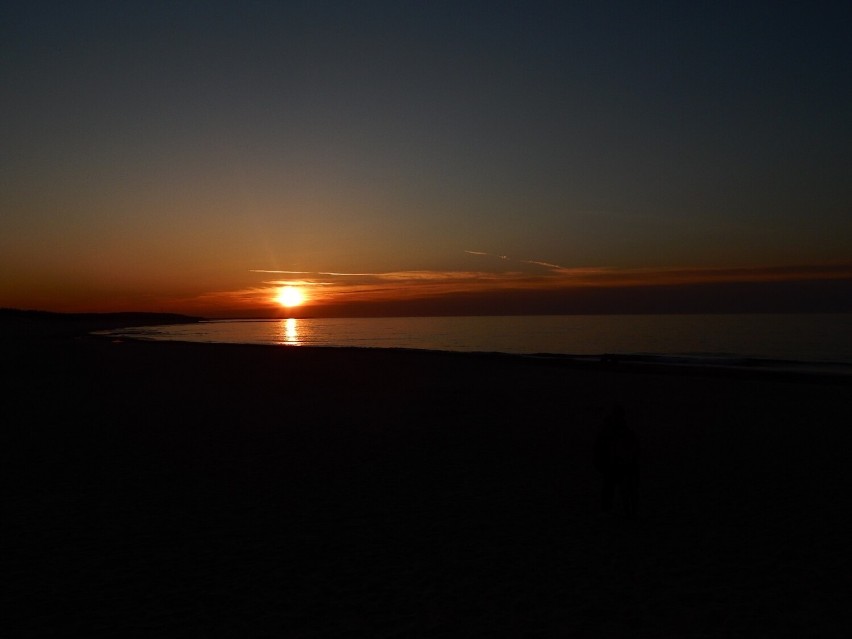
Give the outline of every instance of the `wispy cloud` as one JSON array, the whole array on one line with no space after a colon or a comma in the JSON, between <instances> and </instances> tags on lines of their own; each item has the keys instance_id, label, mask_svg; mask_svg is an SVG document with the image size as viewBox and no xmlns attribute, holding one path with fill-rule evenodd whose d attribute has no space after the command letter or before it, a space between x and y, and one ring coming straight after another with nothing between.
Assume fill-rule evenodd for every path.
<instances>
[{"instance_id":1,"label":"wispy cloud","mask_svg":"<svg viewBox=\"0 0 852 639\"><path fill-rule=\"evenodd\" d=\"M509 256L505 255L501 255L484 252L480 251L466 250L464 252L468 254L487 257L491 257L502 260L510 260Z\"/></svg>"},{"instance_id":2,"label":"wispy cloud","mask_svg":"<svg viewBox=\"0 0 852 639\"><path fill-rule=\"evenodd\" d=\"M249 272L259 273L280 274L307 275L339 276L364 276L379 275L381 274L367 273L354 273L332 272L297 271L283 270L250 269Z\"/></svg>"},{"instance_id":3,"label":"wispy cloud","mask_svg":"<svg viewBox=\"0 0 852 639\"><path fill-rule=\"evenodd\" d=\"M538 261L532 260L523 260L524 263L540 266L547 268L558 269L563 269L564 267L558 265L545 262Z\"/></svg>"},{"instance_id":4,"label":"wispy cloud","mask_svg":"<svg viewBox=\"0 0 852 639\"><path fill-rule=\"evenodd\" d=\"M479 251L465 250L472 257L492 259L504 268L457 270L406 270L379 272L300 271L292 270L250 269L250 273L284 276L253 284L241 290L205 294L194 299L196 306L274 307L275 288L287 285L303 287L313 305L342 303L347 301L372 302L434 298L455 294L509 291L550 291L557 293L574 289L594 287L602 288L682 285L736 282L764 282L845 279L852 279L852 263L820 265L751 267L620 268L604 266L567 267L542 259L520 259Z\"/></svg>"}]
</instances>

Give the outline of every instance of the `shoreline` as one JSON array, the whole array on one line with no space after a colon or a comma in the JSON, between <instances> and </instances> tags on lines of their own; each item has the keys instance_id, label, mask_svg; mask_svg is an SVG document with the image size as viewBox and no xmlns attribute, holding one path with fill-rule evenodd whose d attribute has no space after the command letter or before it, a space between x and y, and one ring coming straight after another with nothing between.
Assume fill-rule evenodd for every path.
<instances>
[{"instance_id":1,"label":"shoreline","mask_svg":"<svg viewBox=\"0 0 852 639\"><path fill-rule=\"evenodd\" d=\"M819 352L824 359L797 359L794 354L804 354L803 350L775 349L782 357L753 354L738 354L736 349L727 353L691 352L688 344L679 344L683 350L678 351L675 342L661 348L670 348L656 353L651 351L612 351L582 352L592 344L606 348L604 341L574 344L581 352L533 350L520 351L515 343L508 343L498 337L494 343L471 341L475 349L458 347L455 340L411 339L403 330L397 346L387 345L393 341L368 330L353 340L345 334L340 340L327 329L314 336L310 327L305 328L307 340L299 340L297 335L284 344L284 337L265 332L234 333L230 328L224 333L214 330L175 327L171 329L159 330L155 327L134 327L124 331L117 329L112 337L158 341L194 341L208 343L225 343L234 337L248 339L241 343L274 346L291 346L303 348L327 347L392 348L407 350L433 350L464 353L498 353L560 363L565 366L570 362L580 365L595 363L627 369L664 371L671 369L690 374L704 370L713 375L727 374L744 375L754 373L773 375L797 376L805 379L811 376L826 379L852 377L852 361L841 361L835 352L823 350ZM747 352L747 347L741 345L740 351ZM251 320L265 322L269 320Z\"/></svg>"},{"instance_id":2,"label":"shoreline","mask_svg":"<svg viewBox=\"0 0 852 639\"><path fill-rule=\"evenodd\" d=\"M148 343L202 344L208 346L241 346L273 349L381 351L413 353L429 353L480 358L506 358L538 363L542 365L592 370L597 369L608 369L622 372L681 375L704 375L712 377L727 377L822 383L852 384L852 364L840 362L817 362L744 357L740 358L725 358L724 362L716 359L687 356L606 353L585 355L553 353L515 353L500 351L473 351L396 347L297 345L232 342L211 342L191 340L161 339L125 334L114 335L92 333L85 336L94 339Z\"/></svg>"}]
</instances>

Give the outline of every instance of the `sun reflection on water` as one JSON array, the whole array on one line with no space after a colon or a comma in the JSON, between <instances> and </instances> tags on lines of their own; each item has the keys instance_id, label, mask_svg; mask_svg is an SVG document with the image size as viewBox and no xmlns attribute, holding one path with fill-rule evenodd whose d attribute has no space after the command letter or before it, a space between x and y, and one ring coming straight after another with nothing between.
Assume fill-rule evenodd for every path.
<instances>
[{"instance_id":1,"label":"sun reflection on water","mask_svg":"<svg viewBox=\"0 0 852 639\"><path fill-rule=\"evenodd\" d=\"M298 319L294 318L288 318L279 322L279 329L280 339L278 343L288 345L302 345L299 335Z\"/></svg>"}]
</instances>

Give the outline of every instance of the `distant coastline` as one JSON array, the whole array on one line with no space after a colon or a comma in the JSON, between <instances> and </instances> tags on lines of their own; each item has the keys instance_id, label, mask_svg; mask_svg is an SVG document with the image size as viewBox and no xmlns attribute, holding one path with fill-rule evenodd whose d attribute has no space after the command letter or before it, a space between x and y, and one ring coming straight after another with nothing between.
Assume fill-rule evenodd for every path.
<instances>
[{"instance_id":1,"label":"distant coastline","mask_svg":"<svg viewBox=\"0 0 852 639\"><path fill-rule=\"evenodd\" d=\"M128 327L194 323L205 321L205 318L171 313L139 312L87 313L63 313L35 310L0 308L0 327L5 338L38 337L69 337L85 335L93 331L115 329Z\"/></svg>"}]
</instances>

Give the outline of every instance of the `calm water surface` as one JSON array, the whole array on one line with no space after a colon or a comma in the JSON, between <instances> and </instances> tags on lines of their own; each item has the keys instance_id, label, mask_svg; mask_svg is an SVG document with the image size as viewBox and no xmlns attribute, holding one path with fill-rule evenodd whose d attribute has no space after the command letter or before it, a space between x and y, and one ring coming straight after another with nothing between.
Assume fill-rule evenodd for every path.
<instances>
[{"instance_id":1,"label":"calm water surface","mask_svg":"<svg viewBox=\"0 0 852 639\"><path fill-rule=\"evenodd\" d=\"M116 331L112 333L146 339L307 346L392 347L460 351L481 351L526 354L550 353L555 354L594 355L609 353L691 357L709 360L740 357L807 362L831 362L852 364L852 314L764 315L642 315L400 318L229 320Z\"/></svg>"}]
</instances>

